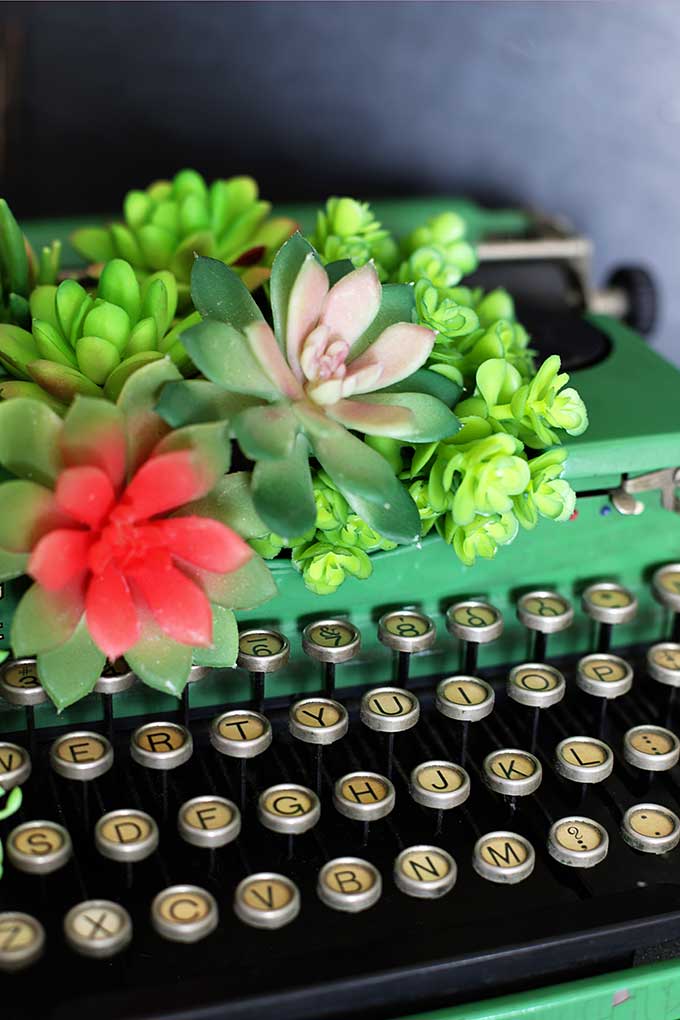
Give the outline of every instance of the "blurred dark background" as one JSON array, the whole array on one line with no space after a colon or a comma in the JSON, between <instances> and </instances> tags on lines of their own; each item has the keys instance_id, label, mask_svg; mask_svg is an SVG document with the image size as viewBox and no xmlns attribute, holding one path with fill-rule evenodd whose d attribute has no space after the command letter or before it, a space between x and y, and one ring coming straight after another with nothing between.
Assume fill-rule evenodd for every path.
<instances>
[{"instance_id":1,"label":"blurred dark background","mask_svg":"<svg viewBox=\"0 0 680 1020\"><path fill-rule=\"evenodd\" d=\"M678 260L680 229L680 6L675 0L636 2L300 2L191 3L3 3L0 161L1 191L23 218L118 210L124 191L191 164L210 177L249 171L258 178L265 198L321 199L334 191L362 196L463 193L492 204L530 204L564 214L595 241L598 281L617 263L640 262L655 270L662 288L662 313L654 343L680 363Z\"/></svg>"}]
</instances>

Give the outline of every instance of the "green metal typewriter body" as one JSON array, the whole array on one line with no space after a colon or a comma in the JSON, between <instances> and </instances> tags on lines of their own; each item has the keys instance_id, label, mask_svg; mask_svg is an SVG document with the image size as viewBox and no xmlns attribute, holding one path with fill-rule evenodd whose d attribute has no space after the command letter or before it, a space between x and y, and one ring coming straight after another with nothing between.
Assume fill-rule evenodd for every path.
<instances>
[{"instance_id":1,"label":"green metal typewriter body","mask_svg":"<svg viewBox=\"0 0 680 1020\"><path fill-rule=\"evenodd\" d=\"M680 726L672 667L649 672L649 647L679 640L672 581L665 599L655 572L680 560L680 372L658 356L638 334L609 315L588 313L577 319L600 359L571 371L591 416L588 432L568 442L567 475L578 495L574 518L559 526L541 522L532 534L472 568L462 566L438 537L376 556L370 581L350 580L325 600L306 591L298 574L285 561L272 563L280 594L260 610L239 614L240 627L282 634L291 647L288 662L265 676L242 668L210 671L190 686L185 705L136 684L107 700L95 693L59 716L47 702L29 708L35 732L27 736L28 708L0 700L0 740L28 748L34 764L19 823L39 819L61 824L70 834L73 854L61 870L39 877L9 863L0 886L0 911L23 911L45 923L47 943L33 966L1 978L9 1017L70 1016L92 1007L100 1017L395 1017L471 1018L523 1016L536 1003L541 1017L572 1017L582 1008L635 996L659 1003L651 1014L621 1011L621 1016L680 1017L680 993L675 965L594 979L633 962L634 952L680 936L679 850L656 854L630 834L629 808L659 805L667 812L659 827L680 813L678 765L659 772L632 753L630 731L638 726L671 732ZM134 919L132 944L117 956L93 959L81 924L81 956L62 930L63 918L74 904L97 899L123 904ZM156 821L161 843L139 864L108 858L93 834L98 819L114 810L144 811ZM219 912L218 929L196 944L181 944L154 897L174 886L208 890ZM90 784L54 769L54 741L80 731L108 733L114 753L114 767ZM563 818L594 822L608 833L608 855L592 871L570 865L548 850L553 824ZM456 884L442 898L424 898L397 875L399 855L415 847L443 849L457 864ZM224 797L240 807L242 834L222 845L192 841L179 818L190 799ZM261 711L272 721L271 747L250 761L218 748L213 719L235 708ZM258 796L283 782L317 790L322 818L307 830L266 826ZM128 750L139 728L154 720L189 729L194 753L179 767L163 771ZM466 765L471 794L456 810L436 810L414 797L414 772L425 762ZM322 619L345 621L361 635L361 649L331 674L303 648L302 631ZM298 701L330 694L349 712L349 733L320 750L291 721ZM565 675L565 699L539 713L508 693L511 667L539 661ZM293 895L271 875L291 879L302 908L288 928L266 930L239 900L238 883L252 873L268 876L260 892L287 905ZM382 819L338 809L338 781L353 774L389 776L397 802ZM495 711L471 723L442 711L442 680L471 672L495 690ZM599 784L556 768L557 744L576 736L604 742L613 752L613 772ZM420 720L402 733L367 724L366 691L396 684L417 702ZM506 841L515 834L529 841L535 870L515 885L484 874L477 843L492 831L503 835L496 854L522 857L523 847ZM575 608L572 621L541 644L517 607L529 592L555 593ZM487 756L506 750L536 758L542 767L542 784L528 796L489 781ZM488 604L504 622L503 631L471 653L446 617L451 605ZM407 659L380 635L379 620L406 611L434 620L436 639ZM577 662L597 649L633 667L632 689L620 697L598 696ZM585 591L601 581L634 595L638 610L605 627L581 605ZM378 869L381 887L367 912L342 903L342 878L323 896L323 866L346 858L345 871L358 896L371 885L361 861ZM394 230L448 205L444 202L376 203L376 212ZM6 649L18 586L7 584L0 600L0 650ZM496 228L514 233L523 225L512 218ZM17 818L0 823L4 843ZM0 959L8 938L0 925ZM51 229L37 224L36 241ZM35 682L27 663L26 687Z\"/></svg>"}]
</instances>

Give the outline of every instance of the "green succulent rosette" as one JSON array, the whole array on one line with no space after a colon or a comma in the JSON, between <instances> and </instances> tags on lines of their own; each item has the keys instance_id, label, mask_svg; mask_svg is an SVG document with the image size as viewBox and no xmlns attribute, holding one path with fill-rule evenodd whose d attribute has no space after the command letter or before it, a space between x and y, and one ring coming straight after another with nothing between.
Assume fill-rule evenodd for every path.
<instances>
[{"instance_id":1,"label":"green succulent rosette","mask_svg":"<svg viewBox=\"0 0 680 1020\"><path fill-rule=\"evenodd\" d=\"M29 295L33 332L0 324L0 363L14 380L0 380L1 398L28 397L44 400L61 413L78 394L115 400L128 377L140 367L168 356L185 375L196 372L179 339L183 329L201 319L196 312L176 322L177 285L172 272L160 271L145 278L141 285L131 265L122 259L113 259L104 266L95 293L90 295L78 281L69 278L58 285L40 285Z\"/></svg>"},{"instance_id":2,"label":"green succulent rosette","mask_svg":"<svg viewBox=\"0 0 680 1020\"><path fill-rule=\"evenodd\" d=\"M416 282L422 279L427 280L437 288L448 289L456 286L463 276L474 271L478 265L475 249L465 238L466 228L465 222L456 212L445 212L431 219L407 237L402 247L406 257L399 267L397 277L400 282Z\"/></svg>"},{"instance_id":3,"label":"green succulent rosette","mask_svg":"<svg viewBox=\"0 0 680 1020\"><path fill-rule=\"evenodd\" d=\"M318 211L315 233L309 239L325 264L348 259L356 269L372 261L382 283L387 281L399 263L399 249L395 240L376 218L369 204L360 202L350 197L333 197L328 200L324 209Z\"/></svg>"},{"instance_id":4,"label":"green succulent rosette","mask_svg":"<svg viewBox=\"0 0 680 1020\"><path fill-rule=\"evenodd\" d=\"M56 281L62 245L57 241L43 247L37 258L5 200L0 198L0 322L20 327L29 326L31 316L29 304L30 295L35 286L41 284L52 284Z\"/></svg>"},{"instance_id":5,"label":"green succulent rosette","mask_svg":"<svg viewBox=\"0 0 680 1020\"><path fill-rule=\"evenodd\" d=\"M296 228L294 222L286 218L270 218L271 204L259 198L257 182L246 176L215 180L210 186L196 170L184 169L171 180L158 180L145 189L127 192L123 203L124 222L77 230L71 238L72 244L83 257L95 264L105 262L117 257L126 259L142 277L162 270L171 270L178 282L179 305L183 308L189 303L189 287L192 264L196 253L218 259L232 266L251 291L268 278L274 254Z\"/></svg>"},{"instance_id":6,"label":"green succulent rosette","mask_svg":"<svg viewBox=\"0 0 680 1020\"><path fill-rule=\"evenodd\" d=\"M371 574L373 569L368 553L357 547L336 546L326 541L319 541L293 551L292 564L301 572L307 589L319 595L327 595L335 593L348 576L360 579L367 579Z\"/></svg>"},{"instance_id":7,"label":"green succulent rosette","mask_svg":"<svg viewBox=\"0 0 680 1020\"><path fill-rule=\"evenodd\" d=\"M213 260L197 258L192 276L192 297L204 320L183 333L181 342L209 383L180 383L164 387L158 411L173 426L226 414L224 401L237 395L250 404L231 418L231 427L244 455L253 462L253 495L257 511L271 532L284 536L302 535L317 524L317 505L309 462L312 455L358 517L385 539L401 543L415 542L421 532L417 508L385 459L353 433L391 437L406 442L433 442L455 433L459 423L440 395L455 399L460 389L421 368L435 342L432 332L412 322L413 288L396 285L381 286L372 263L355 270L345 263L324 268L313 247L297 234L284 245L273 263L271 283L273 330L238 278L227 267Z\"/></svg>"}]
</instances>

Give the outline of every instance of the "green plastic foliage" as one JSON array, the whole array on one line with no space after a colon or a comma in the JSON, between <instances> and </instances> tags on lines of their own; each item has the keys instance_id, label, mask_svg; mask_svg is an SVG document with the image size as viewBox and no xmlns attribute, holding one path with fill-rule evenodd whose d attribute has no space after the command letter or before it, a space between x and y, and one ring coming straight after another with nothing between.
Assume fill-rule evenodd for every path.
<instances>
[{"instance_id":1,"label":"green plastic foliage","mask_svg":"<svg viewBox=\"0 0 680 1020\"><path fill-rule=\"evenodd\" d=\"M406 257L399 268L398 279L402 282L415 282L422 279L427 280L436 287L445 289L455 287L464 275L474 271L478 267L475 249L465 239L465 222L456 212L447 212L433 218L412 233L403 244L403 251Z\"/></svg>"},{"instance_id":2,"label":"green plastic foliage","mask_svg":"<svg viewBox=\"0 0 680 1020\"><path fill-rule=\"evenodd\" d=\"M369 556L359 548L338 547L326 542L315 542L310 545L293 551L292 563L302 573L306 587L315 593L321 595L333 594L340 587L347 575L360 579L365 579L373 572Z\"/></svg>"},{"instance_id":3,"label":"green plastic foliage","mask_svg":"<svg viewBox=\"0 0 680 1020\"><path fill-rule=\"evenodd\" d=\"M181 170L171 181L162 180L152 183L147 189L128 191L123 203L124 223L114 223L106 227L81 229L73 233L72 244L83 256L96 264L116 257L126 259L142 277L163 270L170 270L178 280L180 308L189 304L189 286L192 263L196 253L212 257L232 266L251 290L257 287L268 277L274 254L296 227L292 221L282 218L269 218L271 203L259 200L257 183L250 177L234 177L227 180L215 180L210 186L195 170Z\"/></svg>"},{"instance_id":4,"label":"green plastic foliage","mask_svg":"<svg viewBox=\"0 0 680 1020\"><path fill-rule=\"evenodd\" d=\"M31 294L32 333L14 326L0 326L0 362L11 375L20 380L32 381L62 411L77 395L100 396L114 401L131 374L150 362L168 356L186 376L195 371L179 341L182 329L200 319L196 313L173 326L177 304L177 283L171 272L161 271L149 276L140 284L131 265L122 259L113 259L104 265L95 295L90 295L76 280L68 279L57 286L41 285ZM11 390L1 393L6 400L14 395Z\"/></svg>"},{"instance_id":5,"label":"green plastic foliage","mask_svg":"<svg viewBox=\"0 0 680 1020\"><path fill-rule=\"evenodd\" d=\"M398 244L376 219L368 203L362 203L348 197L333 197L328 200L324 209L318 211L315 231L310 240L324 262L329 263L348 259L356 269L373 260L382 282L386 282L399 262Z\"/></svg>"},{"instance_id":6,"label":"green plastic foliage","mask_svg":"<svg viewBox=\"0 0 680 1020\"><path fill-rule=\"evenodd\" d=\"M62 245L57 241L44 247L37 258L32 250L5 200L0 198L0 323L7 323L26 328L30 323L31 315L29 301L32 290L39 284L52 284L56 281Z\"/></svg>"}]
</instances>

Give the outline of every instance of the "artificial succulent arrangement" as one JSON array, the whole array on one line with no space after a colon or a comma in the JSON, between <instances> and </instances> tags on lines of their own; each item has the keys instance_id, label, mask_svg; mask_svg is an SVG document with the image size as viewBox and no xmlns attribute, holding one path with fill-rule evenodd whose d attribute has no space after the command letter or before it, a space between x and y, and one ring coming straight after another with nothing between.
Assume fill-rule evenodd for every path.
<instances>
[{"instance_id":1,"label":"artificial succulent arrangement","mask_svg":"<svg viewBox=\"0 0 680 1020\"><path fill-rule=\"evenodd\" d=\"M330 595L349 577L364 579L372 573L372 554L438 534L466 567L490 557L543 517L560 522L572 516L575 498L564 474L563 435L579 435L587 426L586 409L553 355L536 368L528 334L517 320L510 294L466 287L463 278L477 266L465 219L453 210L426 222L406 238L394 238L375 218L370 206L347 197L329 199L308 239L284 219L272 219L249 177L207 184L197 173L186 171L125 198L125 223L76 233L75 244L98 265L95 272L57 282L55 257L44 255L43 275L13 276L21 230L0 215L0 275L5 313L0 329L0 464L11 478L0 486L0 581L25 576L31 581L15 613L10 637L14 654L36 656L41 683L60 710L92 690L107 660L123 656L143 682L179 696L194 665L233 665L237 651L234 611L259 605L277 592L265 559L288 558L312 592Z\"/></svg>"}]
</instances>

